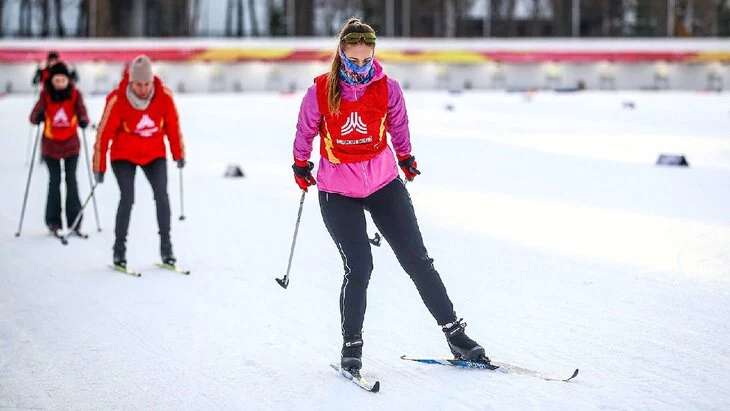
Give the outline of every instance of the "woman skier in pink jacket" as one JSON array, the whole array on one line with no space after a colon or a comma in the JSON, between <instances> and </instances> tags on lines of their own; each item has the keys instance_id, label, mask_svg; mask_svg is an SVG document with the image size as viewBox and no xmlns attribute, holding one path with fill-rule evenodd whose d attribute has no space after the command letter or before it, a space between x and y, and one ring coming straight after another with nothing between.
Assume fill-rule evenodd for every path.
<instances>
[{"instance_id":1,"label":"woman skier in pink jacket","mask_svg":"<svg viewBox=\"0 0 730 411\"><path fill-rule=\"evenodd\" d=\"M374 57L376 35L372 27L353 17L343 26L330 72L317 77L304 96L299 115L293 153L295 181L304 192L312 185L317 184L321 211L324 222L342 258L345 272L340 295L340 306L343 343L341 354L341 368L359 376L363 344L362 329L366 305L366 294L373 264L364 211L368 209L377 227L393 249L401 265L415 283L423 301L445 334L451 351L458 358L488 363L484 349L465 334L465 323L457 317L444 285L425 248L409 194L398 174L399 165L408 181L412 181L420 172L412 155L407 113L402 91L397 81L387 77ZM310 174L315 165L310 160L314 137L320 134L320 160L316 179ZM390 134L395 157L387 142L386 131Z\"/></svg>"}]
</instances>

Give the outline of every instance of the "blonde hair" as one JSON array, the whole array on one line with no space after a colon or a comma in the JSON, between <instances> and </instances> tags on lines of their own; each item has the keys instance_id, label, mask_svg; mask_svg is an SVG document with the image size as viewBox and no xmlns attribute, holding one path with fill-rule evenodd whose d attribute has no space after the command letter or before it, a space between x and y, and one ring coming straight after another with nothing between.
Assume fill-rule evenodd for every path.
<instances>
[{"instance_id":1,"label":"blonde hair","mask_svg":"<svg viewBox=\"0 0 730 411\"><path fill-rule=\"evenodd\" d=\"M337 116L340 114L341 91L339 81L339 72L342 66L341 60L339 55L339 51L344 45L343 40L346 35L352 33L371 33L375 34L375 30L371 26L360 21L360 19L352 17L346 22L341 29L339 34L337 47L327 79L327 89L328 107L330 114ZM363 38L356 44L366 44Z\"/></svg>"}]
</instances>

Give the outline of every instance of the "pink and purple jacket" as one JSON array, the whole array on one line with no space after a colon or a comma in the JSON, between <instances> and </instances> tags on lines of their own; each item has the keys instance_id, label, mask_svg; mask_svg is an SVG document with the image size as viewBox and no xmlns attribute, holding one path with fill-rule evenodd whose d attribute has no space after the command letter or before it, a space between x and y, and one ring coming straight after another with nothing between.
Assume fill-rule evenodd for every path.
<instances>
[{"instance_id":1,"label":"pink and purple jacket","mask_svg":"<svg viewBox=\"0 0 730 411\"><path fill-rule=\"evenodd\" d=\"M363 198L368 196L392 181L398 176L398 167L392 150L389 147L371 159L360 162L335 164L324 158L320 158L316 180L319 191L341 194L349 197ZM306 161L310 158L314 137L318 135L320 123L324 119L318 107L316 83L307 90L301 104L293 152L295 159ZM388 108L386 122L386 130L391 136L391 144L398 155L410 154L411 148L407 111L401 88L396 80L387 77L388 97ZM375 60L373 65L374 73L372 80L366 85L352 85L340 79L341 97L349 101L355 101L362 97L369 84L384 77L383 67Z\"/></svg>"}]
</instances>

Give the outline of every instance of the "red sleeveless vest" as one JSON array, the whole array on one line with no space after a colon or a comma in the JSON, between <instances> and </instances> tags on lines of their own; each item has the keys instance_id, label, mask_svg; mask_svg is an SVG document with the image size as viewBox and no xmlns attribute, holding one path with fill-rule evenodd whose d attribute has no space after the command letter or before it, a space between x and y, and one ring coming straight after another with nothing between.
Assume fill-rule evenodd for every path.
<instances>
[{"instance_id":1,"label":"red sleeveless vest","mask_svg":"<svg viewBox=\"0 0 730 411\"><path fill-rule=\"evenodd\" d=\"M76 113L76 103L78 92L75 88L70 98L63 101L53 101L48 93L46 96L44 129L44 137L54 140L66 140L77 135L78 119Z\"/></svg>"},{"instance_id":2,"label":"red sleeveless vest","mask_svg":"<svg viewBox=\"0 0 730 411\"><path fill-rule=\"evenodd\" d=\"M356 101L349 101L342 99L340 105L340 113L337 117L329 112L327 96L327 73L316 78L318 108L324 118L320 125L320 155L333 163L349 163L369 160L382 151L387 147L386 126L388 99L387 78L384 77L368 85L362 97Z\"/></svg>"}]
</instances>

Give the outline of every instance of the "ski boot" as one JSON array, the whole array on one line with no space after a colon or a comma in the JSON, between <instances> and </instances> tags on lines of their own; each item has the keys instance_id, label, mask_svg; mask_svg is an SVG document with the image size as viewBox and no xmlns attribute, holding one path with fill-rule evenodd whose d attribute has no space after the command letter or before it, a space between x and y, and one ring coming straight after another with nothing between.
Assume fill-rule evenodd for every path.
<instances>
[{"instance_id":1,"label":"ski boot","mask_svg":"<svg viewBox=\"0 0 730 411\"><path fill-rule=\"evenodd\" d=\"M126 258L126 245L122 244L115 243L113 250L113 264L119 267L126 268L127 263Z\"/></svg>"},{"instance_id":2,"label":"ski boot","mask_svg":"<svg viewBox=\"0 0 730 411\"><path fill-rule=\"evenodd\" d=\"M83 232L79 229L78 228L73 230L73 235L74 235L83 239L88 239L88 234Z\"/></svg>"},{"instance_id":3,"label":"ski boot","mask_svg":"<svg viewBox=\"0 0 730 411\"><path fill-rule=\"evenodd\" d=\"M445 325L442 329L445 334L450 350L456 359L488 364L490 363L490 359L485 355L485 349L466 335L465 332L466 323L460 318L459 320Z\"/></svg>"},{"instance_id":4,"label":"ski boot","mask_svg":"<svg viewBox=\"0 0 730 411\"><path fill-rule=\"evenodd\" d=\"M172 246L169 235L160 235L160 250L162 263L166 265L175 266L176 262L176 259L173 253Z\"/></svg>"},{"instance_id":5,"label":"ski boot","mask_svg":"<svg viewBox=\"0 0 730 411\"><path fill-rule=\"evenodd\" d=\"M343 344L341 354L341 368L347 371L354 376L359 377L359 371L362 366L362 360L361 362L363 342L361 334L343 336Z\"/></svg>"},{"instance_id":6,"label":"ski boot","mask_svg":"<svg viewBox=\"0 0 730 411\"><path fill-rule=\"evenodd\" d=\"M48 228L51 234L56 237L58 238L62 237L62 226L59 224L48 224Z\"/></svg>"}]
</instances>

